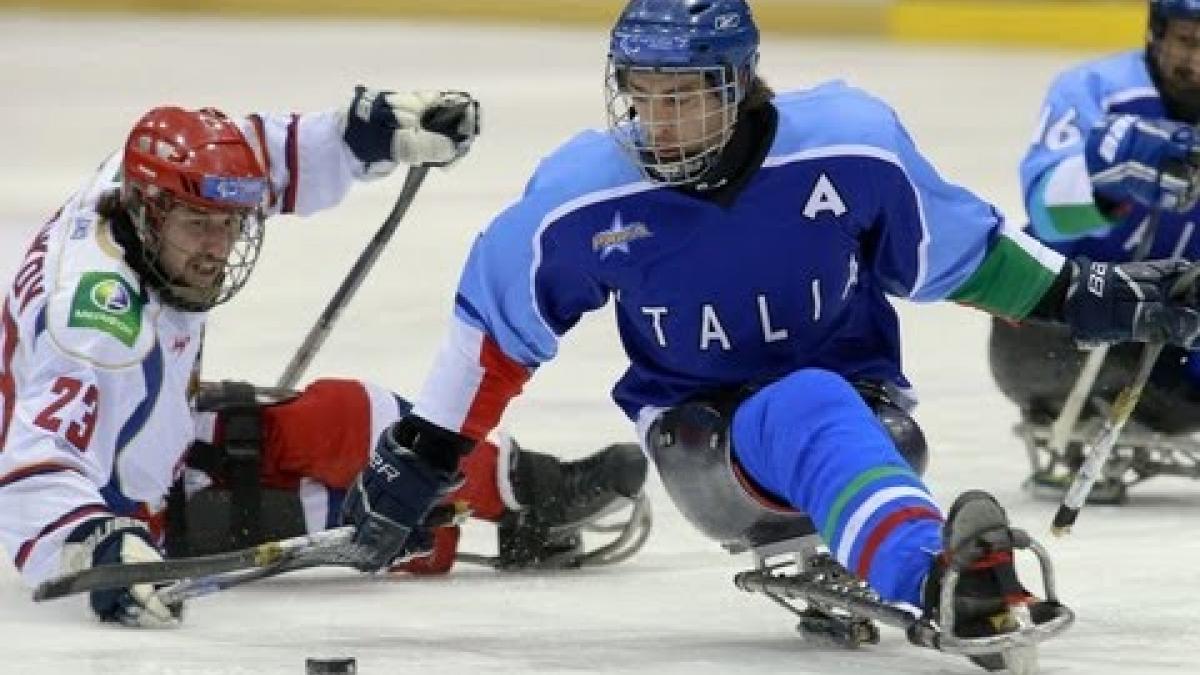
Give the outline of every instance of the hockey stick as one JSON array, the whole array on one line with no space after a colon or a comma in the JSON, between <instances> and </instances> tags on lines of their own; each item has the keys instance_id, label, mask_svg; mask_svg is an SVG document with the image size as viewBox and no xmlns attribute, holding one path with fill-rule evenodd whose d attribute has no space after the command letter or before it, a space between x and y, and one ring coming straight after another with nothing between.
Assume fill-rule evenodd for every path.
<instances>
[{"instance_id":1,"label":"hockey stick","mask_svg":"<svg viewBox=\"0 0 1200 675\"><path fill-rule=\"evenodd\" d=\"M1063 406L1051 427L1047 448L1053 457L1059 457L1064 453L1070 438L1107 357L1110 345L1106 344L1091 349ZM1136 261L1144 260L1148 256L1153 244L1161 218L1162 209L1155 209L1144 223L1141 235L1131 260Z\"/></svg>"},{"instance_id":2,"label":"hockey stick","mask_svg":"<svg viewBox=\"0 0 1200 675\"><path fill-rule=\"evenodd\" d=\"M230 552L186 558L169 559L156 562L103 565L60 576L42 583L34 591L34 601L53 600L71 595L147 583L179 582L156 592L159 596L174 601L205 595L247 582L301 569L316 567L356 567L370 559L371 554L352 542L355 526L344 526L315 533L262 544ZM461 523L469 513L465 503L455 502L436 506L426 518L422 526L432 528Z\"/></svg>"},{"instance_id":3,"label":"hockey stick","mask_svg":"<svg viewBox=\"0 0 1200 675\"><path fill-rule=\"evenodd\" d=\"M170 559L156 562L101 565L51 579L38 585L33 592L33 600L39 602L93 591L128 587L136 584L153 583L198 577L205 577L246 570L280 570L322 565L352 565L361 559L362 553L350 542L355 528L348 526L263 544L231 552L188 558Z\"/></svg>"},{"instance_id":4,"label":"hockey stick","mask_svg":"<svg viewBox=\"0 0 1200 675\"><path fill-rule=\"evenodd\" d=\"M1143 390L1166 343L1160 341L1146 344L1133 381L1120 392L1104 424L1085 452L1086 459L1076 474L1053 519L1052 532L1057 536L1069 534L1095 482L1099 478L1121 432L1139 401ZM1171 290L1171 296L1183 295L1200 277L1200 264L1194 264L1176 281Z\"/></svg>"},{"instance_id":5,"label":"hockey stick","mask_svg":"<svg viewBox=\"0 0 1200 675\"><path fill-rule=\"evenodd\" d=\"M282 373L276 385L279 389L293 389L329 335L336 320L352 298L386 246L414 199L429 170L427 165L412 166L407 173L402 190L388 216L363 251Z\"/></svg>"},{"instance_id":6,"label":"hockey stick","mask_svg":"<svg viewBox=\"0 0 1200 675\"><path fill-rule=\"evenodd\" d=\"M226 571L193 578L186 578L156 591L154 596L167 605L209 595L251 582L302 569L336 566L354 566L358 559L356 547L345 543L319 547L308 553L302 553L266 566ZM633 524L620 528L620 535L612 542L595 550L572 557L567 564L547 565L545 569L607 566L621 562L635 554L644 544L649 534L649 502L644 496L634 504ZM456 562L479 565L499 570L498 559L490 556L460 553L455 557ZM465 517L465 512L456 509L457 517Z\"/></svg>"}]
</instances>

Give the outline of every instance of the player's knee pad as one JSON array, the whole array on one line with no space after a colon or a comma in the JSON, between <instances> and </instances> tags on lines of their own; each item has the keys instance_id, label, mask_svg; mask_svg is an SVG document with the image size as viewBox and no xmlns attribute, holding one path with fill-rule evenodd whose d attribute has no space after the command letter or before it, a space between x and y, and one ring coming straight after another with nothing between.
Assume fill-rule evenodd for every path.
<instances>
[{"instance_id":1,"label":"player's knee pad","mask_svg":"<svg viewBox=\"0 0 1200 675\"><path fill-rule=\"evenodd\" d=\"M741 475L732 458L728 417L707 403L687 403L666 411L650 426L647 437L647 447L669 496L686 519L701 532L735 552L767 544L814 534L816 529L808 517L783 505L771 504Z\"/></svg>"},{"instance_id":2,"label":"player's knee pad","mask_svg":"<svg viewBox=\"0 0 1200 675\"><path fill-rule=\"evenodd\" d=\"M923 475L928 465L928 445L922 430L914 418L902 407L893 400L884 387L874 383L859 383L854 386L888 433L900 453L917 475Z\"/></svg>"}]
</instances>

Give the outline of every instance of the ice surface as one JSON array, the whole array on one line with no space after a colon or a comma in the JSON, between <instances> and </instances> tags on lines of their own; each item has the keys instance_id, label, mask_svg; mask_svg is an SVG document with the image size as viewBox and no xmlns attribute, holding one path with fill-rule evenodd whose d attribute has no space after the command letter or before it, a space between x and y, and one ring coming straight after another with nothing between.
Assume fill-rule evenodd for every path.
<instances>
[{"instance_id":1,"label":"ice surface","mask_svg":"<svg viewBox=\"0 0 1200 675\"><path fill-rule=\"evenodd\" d=\"M602 125L603 31L552 32L368 23L195 22L178 19L97 21L54 15L0 18L0 279L10 279L30 234L107 153L118 147L130 123L146 108L161 103L219 106L231 112L307 110L344 105L352 86L462 88L477 94L485 104L484 135L461 169L431 175L395 240L346 313L309 373L369 378L407 393L418 387L440 336L460 263L475 231L519 192L538 158L578 128ZM898 632L885 628L883 644L854 653L810 648L796 635L791 618L766 600L735 590L730 578L750 561L726 555L682 522L655 481L656 531L643 553L620 567L576 573L504 576L464 566L445 579L374 580L336 571L296 575L194 602L182 631L137 632L92 624L80 599L34 606L8 563L0 563L0 673L159 674L302 673L305 656L356 656L362 673L414 672L981 673L964 661L908 646ZM1042 651L1044 673L1192 673L1200 636L1195 598L1200 591L1200 490L1195 483L1162 479L1136 489L1125 508L1088 507L1070 540L1047 541L1052 504L1033 502L1017 488L1026 468L1022 448L1009 431L1017 416L992 386L984 358L985 317L969 309L902 306L909 372L924 400L918 413L934 451L928 478L944 505L965 487L991 489L1055 554L1062 594L1081 615L1077 627ZM1020 220L1016 166L1034 126L1043 91L1055 72L1085 55L902 47L847 41L788 41L767 36L762 70L779 90L842 76L890 101L943 173L989 197ZM276 219L255 279L237 300L212 315L206 375L272 381L389 207L400 183L397 179L364 186L340 209L310 220ZM565 341L559 362L545 367L507 416L507 425L529 446L575 456L633 433L606 395L623 363L605 312L589 318ZM470 549L490 548L491 533L482 527L467 532Z\"/></svg>"}]
</instances>

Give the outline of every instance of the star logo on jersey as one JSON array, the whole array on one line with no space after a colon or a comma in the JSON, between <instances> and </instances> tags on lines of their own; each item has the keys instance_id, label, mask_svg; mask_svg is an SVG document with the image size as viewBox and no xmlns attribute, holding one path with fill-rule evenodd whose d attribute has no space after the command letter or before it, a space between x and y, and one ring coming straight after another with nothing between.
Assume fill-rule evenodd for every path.
<instances>
[{"instance_id":1,"label":"star logo on jersey","mask_svg":"<svg viewBox=\"0 0 1200 675\"><path fill-rule=\"evenodd\" d=\"M599 252L601 260L616 252L620 252L627 255L631 252L629 246L632 241L653 236L647 225L641 222L624 225L620 213L616 213L611 228L597 233L593 236L592 245L594 252Z\"/></svg>"}]
</instances>

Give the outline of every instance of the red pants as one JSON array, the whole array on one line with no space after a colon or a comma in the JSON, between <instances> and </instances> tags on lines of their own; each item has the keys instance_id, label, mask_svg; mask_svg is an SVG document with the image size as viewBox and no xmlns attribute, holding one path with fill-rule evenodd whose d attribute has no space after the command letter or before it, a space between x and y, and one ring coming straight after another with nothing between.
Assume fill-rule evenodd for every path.
<instances>
[{"instance_id":1,"label":"red pants","mask_svg":"<svg viewBox=\"0 0 1200 675\"><path fill-rule=\"evenodd\" d=\"M375 442L370 430L392 423L400 414L390 419L374 419L370 398L363 384L352 380L322 379L314 382L294 399L263 408L262 482L265 487L295 490L303 478L317 480L330 488L347 489L366 462L368 454ZM447 502L465 502L474 517L495 522L506 509L498 487L498 447L485 441L462 461L461 469L465 477L465 483L447 498ZM414 573L442 573L450 569L459 536L457 526L439 528L435 533L435 548L432 555L409 562L404 569Z\"/></svg>"}]
</instances>

